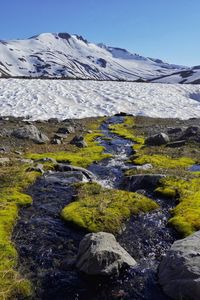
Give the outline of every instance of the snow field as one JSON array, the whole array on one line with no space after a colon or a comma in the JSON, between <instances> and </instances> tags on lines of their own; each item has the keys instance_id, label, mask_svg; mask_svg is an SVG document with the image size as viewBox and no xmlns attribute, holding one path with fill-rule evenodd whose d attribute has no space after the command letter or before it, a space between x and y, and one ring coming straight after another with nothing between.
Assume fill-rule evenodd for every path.
<instances>
[{"instance_id":1,"label":"snow field","mask_svg":"<svg viewBox=\"0 0 200 300\"><path fill-rule=\"evenodd\" d=\"M32 120L55 118L61 119L70 118L81 118L95 116L112 115L122 111L136 115L140 115L165 118L169 117L185 119L196 117L200 117L200 85L187 85L171 84L149 83L114 82L104 81L48 80L30 79L32 80L14 79L0 79L0 115L4 116L8 115L25 117L30 115Z\"/></svg>"}]
</instances>

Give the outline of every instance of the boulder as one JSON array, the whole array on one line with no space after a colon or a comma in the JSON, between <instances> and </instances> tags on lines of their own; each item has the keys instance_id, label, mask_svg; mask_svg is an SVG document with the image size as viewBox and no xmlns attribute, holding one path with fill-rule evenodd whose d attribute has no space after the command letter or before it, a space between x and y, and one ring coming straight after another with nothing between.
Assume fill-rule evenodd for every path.
<instances>
[{"instance_id":1,"label":"boulder","mask_svg":"<svg viewBox=\"0 0 200 300\"><path fill-rule=\"evenodd\" d=\"M62 134L68 134L75 133L75 128L72 126L68 126L66 127L60 127L57 132L57 133Z\"/></svg>"},{"instance_id":2,"label":"boulder","mask_svg":"<svg viewBox=\"0 0 200 300\"><path fill-rule=\"evenodd\" d=\"M166 176L162 174L138 174L140 175L125 176L122 183L123 188L124 188L129 191L133 191L134 192L138 190L146 190L153 191L157 186L159 182L159 180Z\"/></svg>"},{"instance_id":3,"label":"boulder","mask_svg":"<svg viewBox=\"0 0 200 300\"><path fill-rule=\"evenodd\" d=\"M84 141L84 137L82 136L76 136L71 140L70 144L76 145L77 147L82 148L87 147L87 143Z\"/></svg>"},{"instance_id":4,"label":"boulder","mask_svg":"<svg viewBox=\"0 0 200 300\"><path fill-rule=\"evenodd\" d=\"M159 281L165 293L173 299L177 299L198 300L200 299L200 230L192 235L181 240L176 241L168 252L162 261L159 267Z\"/></svg>"},{"instance_id":5,"label":"boulder","mask_svg":"<svg viewBox=\"0 0 200 300\"><path fill-rule=\"evenodd\" d=\"M97 233L92 233L88 234L84 237L80 243L76 265L80 271L90 275L97 275L110 276L115 274L119 274L120 270L128 267L132 267L136 265L136 261L128 254L126 250L121 247L112 234L104 232Z\"/></svg>"},{"instance_id":6,"label":"boulder","mask_svg":"<svg viewBox=\"0 0 200 300\"><path fill-rule=\"evenodd\" d=\"M158 146L162 145L167 144L170 140L168 135L164 133L160 133L152 136L150 136L145 140L145 144L152 146Z\"/></svg>"},{"instance_id":7,"label":"boulder","mask_svg":"<svg viewBox=\"0 0 200 300\"><path fill-rule=\"evenodd\" d=\"M14 129L12 133L13 136L20 139L26 139L31 140L38 144L41 144L49 142L49 138L41 132L38 129L38 128L33 125L25 125L25 126L18 128Z\"/></svg>"},{"instance_id":8,"label":"boulder","mask_svg":"<svg viewBox=\"0 0 200 300\"><path fill-rule=\"evenodd\" d=\"M198 126L191 126L187 128L183 133L179 139L184 139L186 140L200 142L200 127Z\"/></svg>"},{"instance_id":9,"label":"boulder","mask_svg":"<svg viewBox=\"0 0 200 300\"><path fill-rule=\"evenodd\" d=\"M45 178L45 181L49 184L57 184L63 186L61 185L67 186L65 185L72 184L82 182L86 182L87 180L83 173L82 172L74 171L68 171L70 172L56 173L52 173L48 174Z\"/></svg>"},{"instance_id":10,"label":"boulder","mask_svg":"<svg viewBox=\"0 0 200 300\"><path fill-rule=\"evenodd\" d=\"M63 172L70 171L68 172L75 171L80 172L90 181L94 181L96 178L92 172L88 171L88 170L83 168L70 165L60 163L56 165L55 168L56 171Z\"/></svg>"}]
</instances>

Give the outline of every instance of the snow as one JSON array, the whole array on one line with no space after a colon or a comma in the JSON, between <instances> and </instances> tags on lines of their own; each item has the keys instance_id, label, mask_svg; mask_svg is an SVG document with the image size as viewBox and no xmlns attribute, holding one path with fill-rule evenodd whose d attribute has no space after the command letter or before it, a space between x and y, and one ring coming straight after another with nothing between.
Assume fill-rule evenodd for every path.
<instances>
[{"instance_id":1,"label":"snow","mask_svg":"<svg viewBox=\"0 0 200 300\"><path fill-rule=\"evenodd\" d=\"M111 115L124 111L136 115L141 115L164 118L169 117L185 119L196 117L200 117L200 85L187 85L171 84L149 83L116 82L102 81L54 80L45 80L33 79L29 80L17 79L0 79L0 115L3 116L9 115L26 117L30 115L32 119L47 119L55 117L59 119L72 118L81 118L94 116Z\"/></svg>"},{"instance_id":2,"label":"snow","mask_svg":"<svg viewBox=\"0 0 200 300\"><path fill-rule=\"evenodd\" d=\"M78 36L65 33L66 38L62 37L59 33L44 33L29 39L22 40L0 41L0 72L8 74L11 76L19 76L36 77L40 76L51 77L69 77L97 79L112 79L137 80L140 78L147 80L171 74L184 68L180 66L176 66L150 59L131 53L123 49L93 44L80 39ZM103 59L106 63L103 67L97 63L99 59Z\"/></svg>"}]
</instances>

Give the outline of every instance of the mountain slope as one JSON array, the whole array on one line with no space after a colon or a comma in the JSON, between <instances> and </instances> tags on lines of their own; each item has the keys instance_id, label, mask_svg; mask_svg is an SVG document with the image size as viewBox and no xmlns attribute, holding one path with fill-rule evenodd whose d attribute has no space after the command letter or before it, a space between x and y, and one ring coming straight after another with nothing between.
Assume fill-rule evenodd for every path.
<instances>
[{"instance_id":1,"label":"mountain slope","mask_svg":"<svg viewBox=\"0 0 200 300\"><path fill-rule=\"evenodd\" d=\"M14 77L18 76L33 77L57 77L61 78L66 77L87 79L116 80L146 81L161 77L164 77L185 69L180 66L167 64L162 61L157 59L147 58L131 53L124 49L105 46L104 44L97 44L90 43L80 36L63 33L54 34L50 33L44 33L25 40L0 41L0 76L6 77L9 76Z\"/></svg>"}]
</instances>

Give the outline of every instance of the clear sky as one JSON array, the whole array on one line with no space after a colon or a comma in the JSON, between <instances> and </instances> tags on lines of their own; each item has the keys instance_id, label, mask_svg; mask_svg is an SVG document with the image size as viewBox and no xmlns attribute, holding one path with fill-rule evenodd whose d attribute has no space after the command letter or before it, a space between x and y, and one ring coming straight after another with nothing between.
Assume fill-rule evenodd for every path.
<instances>
[{"instance_id":1,"label":"clear sky","mask_svg":"<svg viewBox=\"0 0 200 300\"><path fill-rule=\"evenodd\" d=\"M63 32L74 33L82 35L91 42L102 42L108 45L125 48L135 53L146 56L163 59L169 62L185 65L200 65L200 0L0 0L0 39L26 38L42 32Z\"/></svg>"}]
</instances>

